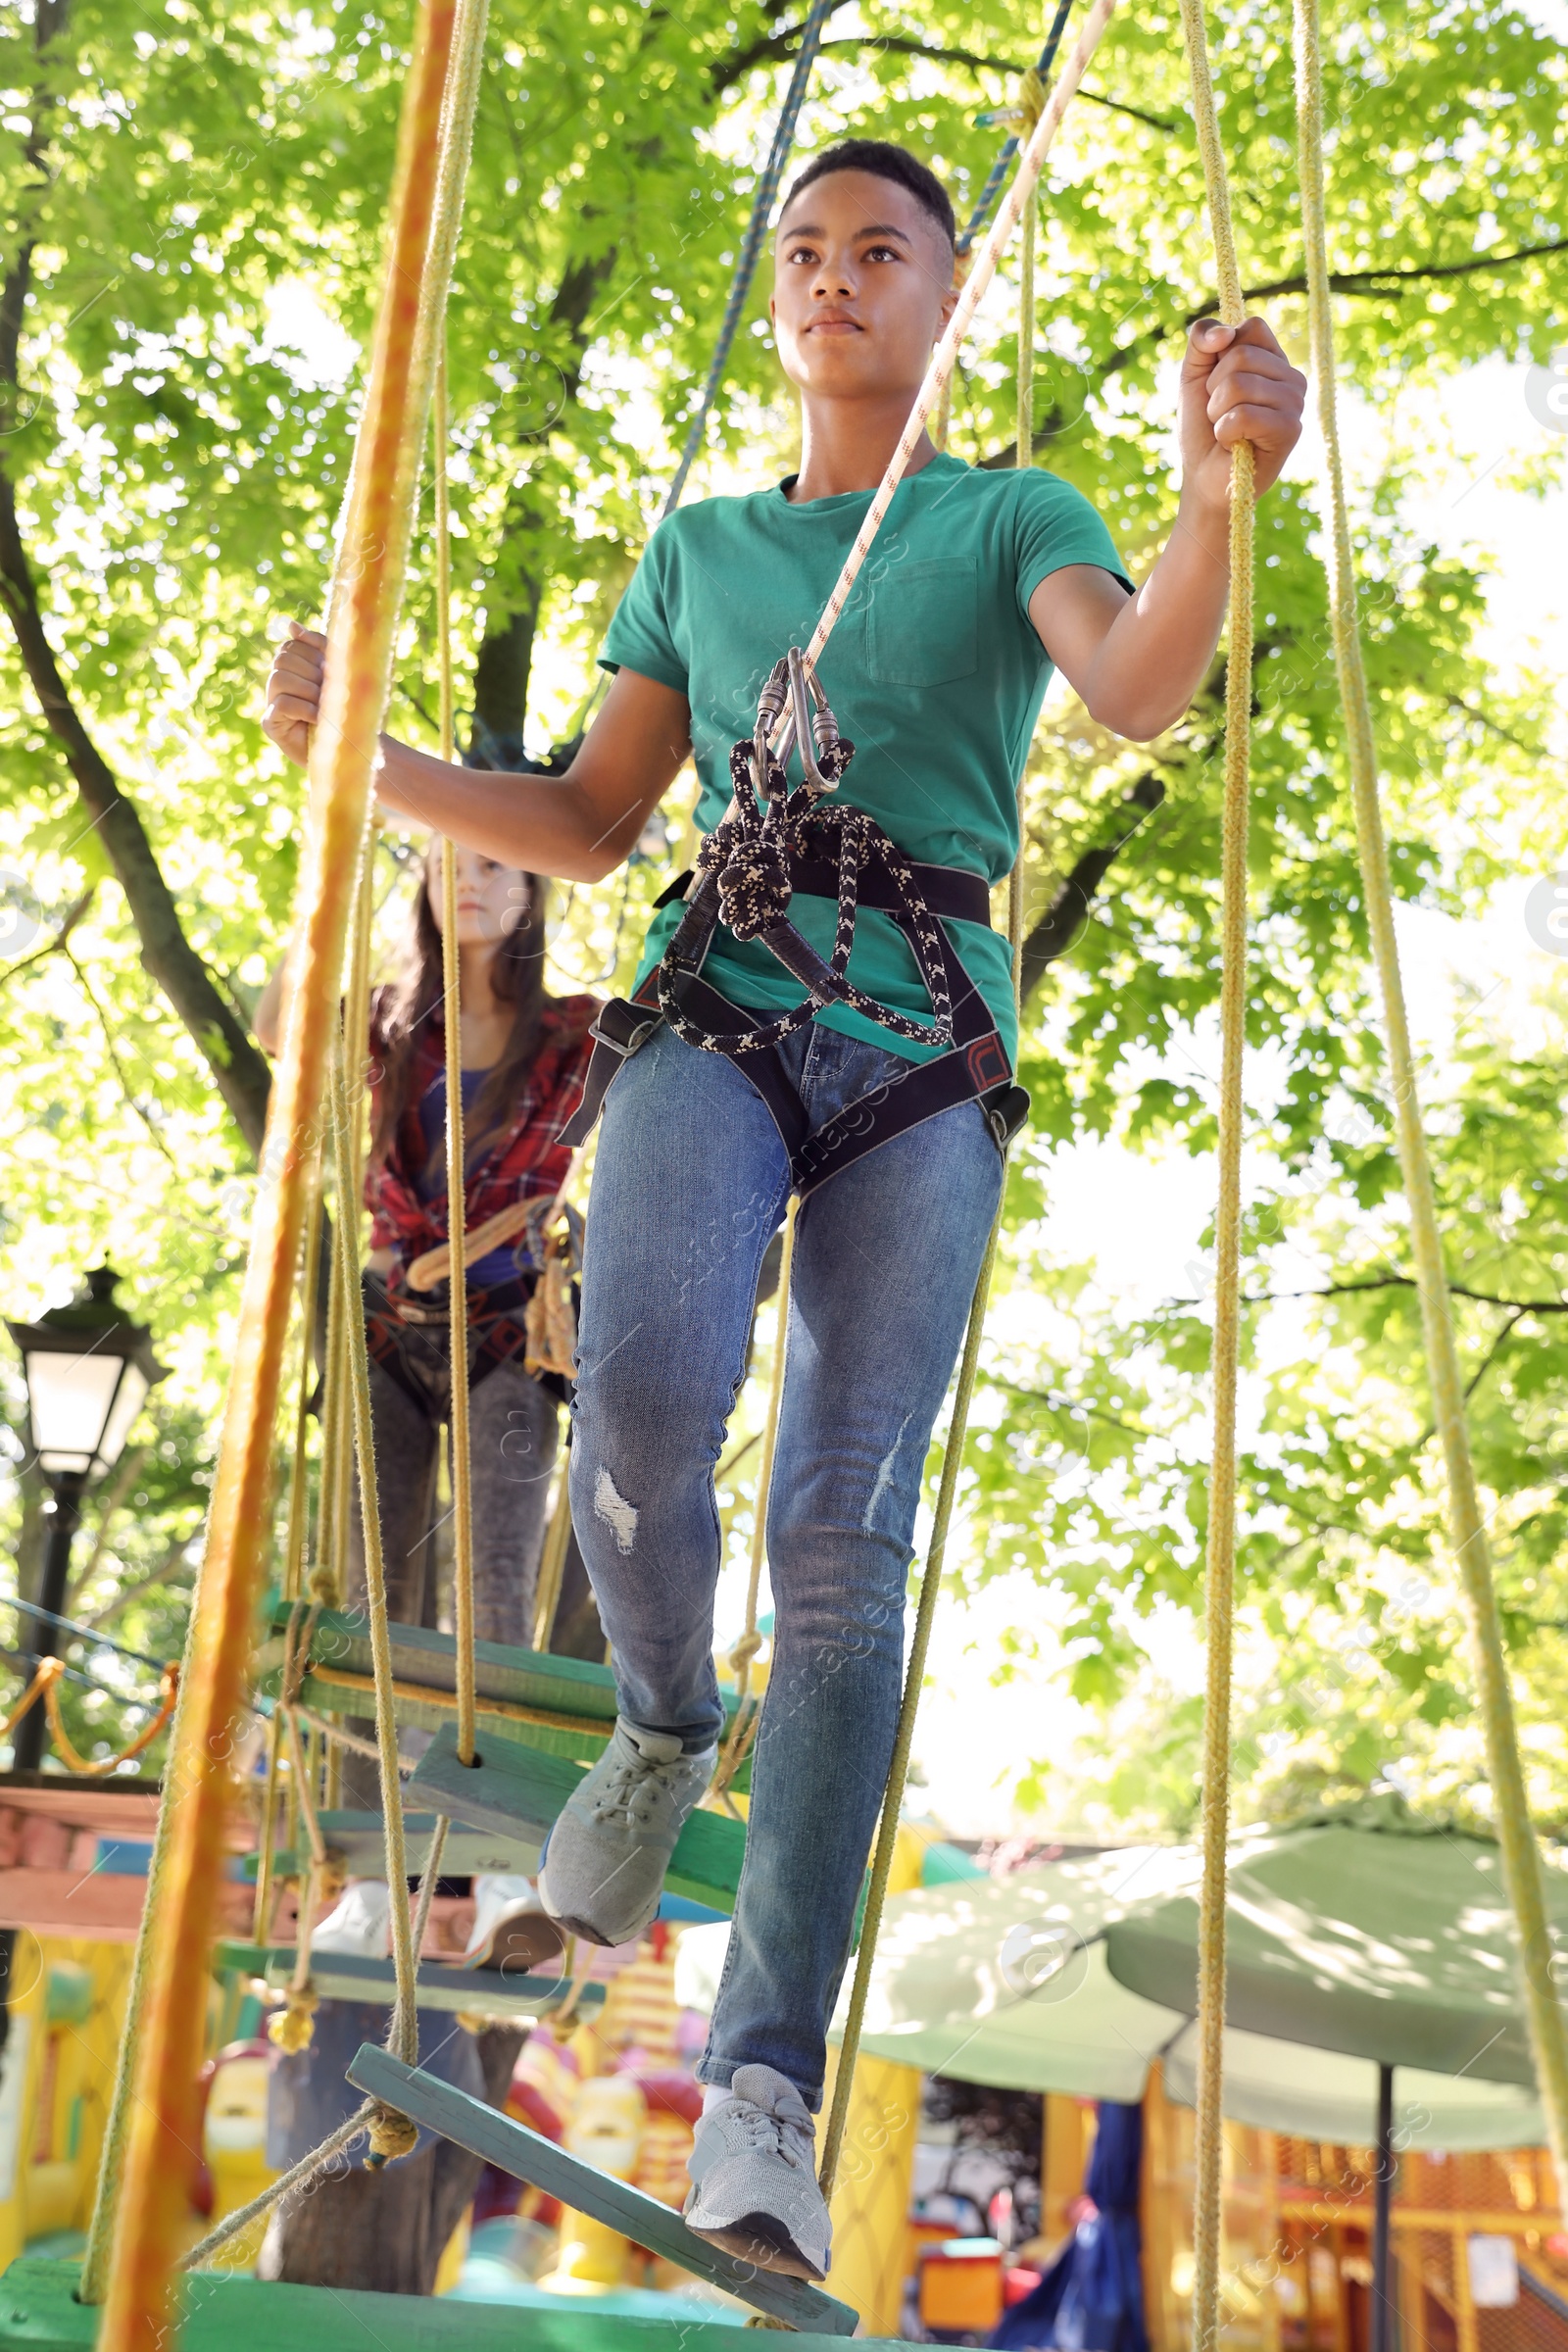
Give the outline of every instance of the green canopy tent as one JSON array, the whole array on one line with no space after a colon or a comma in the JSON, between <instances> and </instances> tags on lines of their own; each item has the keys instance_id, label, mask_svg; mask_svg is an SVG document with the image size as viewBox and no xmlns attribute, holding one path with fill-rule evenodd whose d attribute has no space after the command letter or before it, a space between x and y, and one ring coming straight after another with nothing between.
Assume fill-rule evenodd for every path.
<instances>
[{"instance_id":1,"label":"green canopy tent","mask_svg":"<svg viewBox=\"0 0 1568 2352\"><path fill-rule=\"evenodd\" d=\"M1495 1844L1417 1818L1393 1794L1237 1837L1230 1858L1225 2111L1234 2120L1304 2138L1379 2149L1373 2310L1387 2312L1389 2190L1395 2145L1460 2151L1545 2142L1515 1982L1511 1918ZM991 1878L962 1879L893 1898L885 1915L861 2048L885 2058L997 2086L1136 2102L1153 2062L1163 2060L1166 2093L1186 2105L1196 2100L1197 1848L1138 1846ZM726 1926L687 1931L679 1954L684 1996L699 2003L720 1961ZM1568 1933L1568 1872L1548 1871L1552 1920Z\"/></svg>"}]
</instances>

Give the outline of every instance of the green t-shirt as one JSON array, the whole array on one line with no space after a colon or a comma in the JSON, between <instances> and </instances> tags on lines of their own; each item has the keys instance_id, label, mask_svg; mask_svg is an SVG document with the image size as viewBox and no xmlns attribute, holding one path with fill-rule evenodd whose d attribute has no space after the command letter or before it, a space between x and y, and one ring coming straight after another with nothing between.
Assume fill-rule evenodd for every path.
<instances>
[{"instance_id":1,"label":"green t-shirt","mask_svg":"<svg viewBox=\"0 0 1568 2352\"><path fill-rule=\"evenodd\" d=\"M1016 788L1053 667L1027 616L1028 600L1042 579L1067 564L1093 564L1124 579L1113 542L1096 510L1071 486L1042 470L981 470L942 454L901 485L820 663L820 679L854 759L835 797L868 811L915 862L961 867L997 883L1009 871L1017 851ZM731 798L728 759L733 742L752 733L760 683L791 644L805 647L871 500L858 492L791 505L783 484L749 496L709 499L679 510L657 529L609 629L600 662L655 678L689 699L702 831L721 820ZM849 975L860 990L906 1014L930 1019L930 1006L911 953L892 917L870 908L858 913ZM743 945L718 927L703 974L732 1004L769 1015L800 1001L801 986L759 941ZM1014 1058L1016 1032L1006 940L978 923L952 921L948 932ZM835 1004L817 1016L828 1026L919 1061L934 1052ZM832 953L835 902L796 894L789 918L824 958ZM638 981L662 955L682 910L672 904L654 918Z\"/></svg>"}]
</instances>

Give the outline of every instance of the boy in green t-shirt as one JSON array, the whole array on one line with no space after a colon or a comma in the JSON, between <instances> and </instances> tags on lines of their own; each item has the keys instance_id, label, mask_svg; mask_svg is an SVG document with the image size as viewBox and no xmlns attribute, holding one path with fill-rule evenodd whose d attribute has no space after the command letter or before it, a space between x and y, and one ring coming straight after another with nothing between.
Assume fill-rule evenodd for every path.
<instances>
[{"instance_id":1,"label":"boy in green t-shirt","mask_svg":"<svg viewBox=\"0 0 1568 2352\"><path fill-rule=\"evenodd\" d=\"M816 2278L827 2271L829 2227L811 2164L826 2039L892 1745L899 1697L906 1584L922 1467L999 1199L1003 1163L978 1084L810 1188L798 1215L784 1391L767 1525L775 1646L755 1754L747 1857L702 2077L710 2089L691 2163L690 2226L762 2265ZM652 1018L608 1097L588 1214L572 1460L572 1511L612 1648L620 1710L613 1739L553 1828L539 1878L545 1906L571 1931L608 1944L632 1940L654 1918L674 1838L708 1785L723 1719L711 1659L711 1607L721 1549L711 1476L743 1372L760 1269L797 1172L842 1111L852 1126L942 1049L908 934L887 910L859 913L847 978L902 1026L829 1001L775 1049L765 1101L759 1055L701 1050ZM1299 434L1304 383L1261 319L1194 327L1181 368L1181 500L1170 541L1136 593L1089 503L1049 473L968 468L922 438L821 665L821 684L856 753L834 801L867 811L946 898L956 1034L986 1037L990 1076L1016 1043L1007 954L985 920L985 888L1006 873L1017 848L1016 784L1054 664L1102 725L1143 741L1177 721L1212 659L1226 605L1230 449L1252 442L1259 491L1271 486ZM614 675L603 707L564 779L461 769L383 738L381 804L512 865L592 884L620 864L688 754L698 768L704 832L722 819L732 789L730 756L781 653L808 640L900 434L955 300L953 210L938 180L904 149L858 140L818 156L796 180L780 215L772 313L781 361L803 396L801 471L768 491L691 504L661 525L611 626L602 661ZM761 942L718 930L701 973L731 1033L796 1004L803 990ZM266 722L274 740L302 760L318 704L323 640L297 630L275 659ZM790 900L787 918L822 958L833 949L835 908L816 872ZM680 918L673 906L655 919L639 979L646 980Z\"/></svg>"}]
</instances>

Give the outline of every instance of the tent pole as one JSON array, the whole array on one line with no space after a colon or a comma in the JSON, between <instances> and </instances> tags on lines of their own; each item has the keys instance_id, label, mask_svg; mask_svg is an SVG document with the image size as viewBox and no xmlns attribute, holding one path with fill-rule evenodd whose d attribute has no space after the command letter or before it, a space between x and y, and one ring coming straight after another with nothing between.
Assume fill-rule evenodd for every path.
<instances>
[{"instance_id":1,"label":"tent pole","mask_svg":"<svg viewBox=\"0 0 1568 2352\"><path fill-rule=\"evenodd\" d=\"M1374 2198L1372 2307L1370 2338L1371 2352L1394 2352L1394 2292L1391 2260L1391 2224L1395 2154L1393 2142L1394 2066L1380 2062L1378 2070L1378 2098Z\"/></svg>"}]
</instances>

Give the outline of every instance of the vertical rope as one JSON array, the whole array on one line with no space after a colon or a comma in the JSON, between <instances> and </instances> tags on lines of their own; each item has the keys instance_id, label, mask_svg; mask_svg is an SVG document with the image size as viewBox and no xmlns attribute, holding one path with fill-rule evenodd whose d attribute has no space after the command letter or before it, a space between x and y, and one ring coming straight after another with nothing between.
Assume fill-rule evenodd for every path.
<instances>
[{"instance_id":1,"label":"vertical rope","mask_svg":"<svg viewBox=\"0 0 1568 2352\"><path fill-rule=\"evenodd\" d=\"M1212 1438L1205 1579L1206 1678L1201 1769L1202 1874L1199 1944L1199 2074L1196 2137L1193 2352L1212 2352L1218 2338L1223 2160L1222 2076L1226 1984L1225 1926L1236 1523L1236 1411L1239 1371L1241 1167L1247 971L1247 846L1252 647L1254 467L1250 442L1233 451L1230 518L1230 591L1221 850L1221 1070L1218 1138L1219 1189L1216 1215L1216 1283L1212 1353ZM1208 61L1202 0L1181 0L1193 104L1213 232L1221 322L1238 327L1247 316L1231 221L1226 172Z\"/></svg>"},{"instance_id":2,"label":"vertical rope","mask_svg":"<svg viewBox=\"0 0 1568 2352\"><path fill-rule=\"evenodd\" d=\"M676 470L660 516L661 522L678 507L719 390L760 257L772 207L793 144L799 116L825 24L840 0L812 0L764 169L759 180L713 353L696 413L689 425Z\"/></svg>"},{"instance_id":3,"label":"vertical rope","mask_svg":"<svg viewBox=\"0 0 1568 2352\"><path fill-rule=\"evenodd\" d=\"M360 1490L367 1592L366 1607L375 1694L375 1728L385 1853L385 1876L392 1895L389 1916L396 1997L389 2047L408 2064L416 2064L416 1975L406 1889L409 1874L398 1757L394 1684L364 1317L349 1317L350 1399ZM340 1140L346 1133L341 1065L331 1074L338 1114L335 1124Z\"/></svg>"},{"instance_id":4,"label":"vertical rope","mask_svg":"<svg viewBox=\"0 0 1568 2352\"><path fill-rule=\"evenodd\" d=\"M755 1501L744 1632L730 1653L730 1663L737 1676L737 1710L712 1781L712 1794L725 1797L749 1745L757 1704L749 1704L752 1666L763 1642L757 1626L761 1571L766 1545L766 1523L785 1373L791 1280L800 1197L792 1193L785 1217L777 1292L776 1330Z\"/></svg>"},{"instance_id":5,"label":"vertical rope","mask_svg":"<svg viewBox=\"0 0 1568 2352\"><path fill-rule=\"evenodd\" d=\"M318 1488L317 1532L310 1580L311 1596L321 1605L336 1606L342 1595L338 1582L341 1554L339 1532L346 1504L340 1473L345 1438L346 1358L342 1301L342 1233L335 1228L331 1237L327 1273L328 1305L321 1386L321 1415ZM343 1221L339 1202L338 1228Z\"/></svg>"},{"instance_id":6,"label":"vertical rope","mask_svg":"<svg viewBox=\"0 0 1568 2352\"><path fill-rule=\"evenodd\" d=\"M150 1967L163 1901L177 1806L176 1760L181 1750L181 1720L195 1639L196 1623L194 1607L190 1619L164 1781L164 1801L159 1806L117 2056L116 2069L77 2291L81 2304L101 2305L106 2294L133 2106L133 2089L141 2030L147 2003Z\"/></svg>"},{"instance_id":7,"label":"vertical rope","mask_svg":"<svg viewBox=\"0 0 1568 2352\"><path fill-rule=\"evenodd\" d=\"M441 848L444 1017L447 1089L446 1164L448 1213L450 1391L449 1423L454 1522L454 1622L458 1757L469 1766L476 1758L475 1622L469 1411L464 1106L456 844L446 838ZM440 758L450 762L455 758L449 495L446 453L449 426L445 352L437 368L433 422L434 523L439 687Z\"/></svg>"},{"instance_id":8,"label":"vertical rope","mask_svg":"<svg viewBox=\"0 0 1568 2352\"><path fill-rule=\"evenodd\" d=\"M1007 167L1017 153L1020 141L1010 134L1003 143L969 217L956 242L959 259L967 256L990 216L992 206L1005 176ZM1034 72L1042 82L1049 74L1061 41L1073 0L1059 0L1045 45Z\"/></svg>"},{"instance_id":9,"label":"vertical rope","mask_svg":"<svg viewBox=\"0 0 1568 2352\"><path fill-rule=\"evenodd\" d=\"M299 1596L309 1517L309 1407L313 1385L316 1302L322 1222L320 1156L318 1152L313 1170L301 1281L301 1360L281 1590L283 1597L291 1602ZM275 1709L268 1725L266 1767L258 1840L258 1864L253 1918L253 1942L263 1943L271 1902L281 1732L280 1716Z\"/></svg>"},{"instance_id":10,"label":"vertical rope","mask_svg":"<svg viewBox=\"0 0 1568 2352\"><path fill-rule=\"evenodd\" d=\"M571 1530L569 1492L569 1438L561 1445L561 1458L537 1580L532 1645L537 1652L548 1652L553 1639Z\"/></svg>"},{"instance_id":11,"label":"vertical rope","mask_svg":"<svg viewBox=\"0 0 1568 2352\"><path fill-rule=\"evenodd\" d=\"M1086 24L1022 150L1016 174L975 258L943 337L935 350L905 427L807 648L808 662L817 664L883 521L901 479L950 378L963 341L1024 205L1030 201L1052 142L1114 11L1115 0L1094 0Z\"/></svg>"},{"instance_id":12,"label":"vertical rope","mask_svg":"<svg viewBox=\"0 0 1568 2352\"><path fill-rule=\"evenodd\" d=\"M1000 1214L988 1241L971 1306L945 1452L931 1541L921 1578L914 1627L863 1914L854 1983L842 2039L819 2171L820 2193L830 2202L836 2180L885 1900L895 1855L900 1817L962 1454L1000 1227Z\"/></svg>"},{"instance_id":13,"label":"vertical rope","mask_svg":"<svg viewBox=\"0 0 1568 2352\"><path fill-rule=\"evenodd\" d=\"M1368 922L1386 1030L1398 1156L1408 1208L1433 1411L1445 1458L1450 1537L1461 1577L1504 1871L1518 1930L1527 2021L1557 2180L1568 2184L1568 2036L1552 1972L1553 1953L1542 1857L1530 1815L1486 1530L1468 1436L1463 1382L1452 1328L1449 1292L1403 994L1379 788L1375 736L1358 628L1357 595L1338 422L1335 350L1327 254L1322 128L1322 82L1317 0L1296 0L1297 94L1311 361L1326 459L1331 511L1328 539L1329 619L1346 719L1347 751Z\"/></svg>"},{"instance_id":14,"label":"vertical rope","mask_svg":"<svg viewBox=\"0 0 1568 2352\"><path fill-rule=\"evenodd\" d=\"M968 1317L936 1506L914 1618L914 1631L877 1833L854 1979L823 2139L818 2184L828 2202L837 2179L862 2034L891 1875L919 1702L948 1548L948 1537L968 1433L968 1407L973 1397L1004 1203L999 1199ZM1034 336L1034 205L1029 202L1018 267L1018 465L1032 464L1032 347ZM1013 1010L1022 1012L1022 775L1018 780L1018 843L1006 898L1006 939L1013 968ZM1068 8L1060 4L1045 56L1054 57Z\"/></svg>"},{"instance_id":15,"label":"vertical rope","mask_svg":"<svg viewBox=\"0 0 1568 2352\"><path fill-rule=\"evenodd\" d=\"M1034 345L1036 309L1035 280L1037 207L1033 194L1023 209L1020 230L1018 338L1016 379L1016 419L1015 464L1020 470L1033 466Z\"/></svg>"},{"instance_id":16,"label":"vertical rope","mask_svg":"<svg viewBox=\"0 0 1568 2352\"><path fill-rule=\"evenodd\" d=\"M255 1602L272 1537L271 1496L275 1419L309 1180L309 1137L321 1103L358 850L363 842L413 517L414 484L428 405L428 359L416 332L430 237L443 99L456 23L456 0L422 0L402 115L388 251L328 632L321 718L313 735L295 986L271 1098L256 1216L205 1555L192 1613L196 1630L171 1761L170 1842L157 1904L149 1887L150 1937L130 2123L100 2343L103 2352L159 2352L172 2325L172 2273L186 2211L183 2152L196 2142L197 2077L206 2012L204 1989L232 1785L232 1741L241 1714Z\"/></svg>"}]
</instances>

